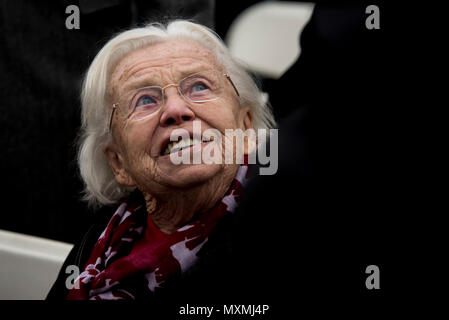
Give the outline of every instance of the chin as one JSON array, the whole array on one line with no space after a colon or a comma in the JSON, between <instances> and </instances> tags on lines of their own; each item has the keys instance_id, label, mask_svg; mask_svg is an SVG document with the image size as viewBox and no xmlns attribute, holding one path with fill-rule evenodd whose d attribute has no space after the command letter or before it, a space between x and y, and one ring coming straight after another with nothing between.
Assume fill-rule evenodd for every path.
<instances>
[{"instance_id":1,"label":"chin","mask_svg":"<svg viewBox=\"0 0 449 320\"><path fill-rule=\"evenodd\" d=\"M208 181L218 174L223 171L222 165L216 164L187 164L185 165L180 165L176 166L167 172L164 172L163 176L165 181L164 180L164 184L174 187L181 188L193 187Z\"/></svg>"}]
</instances>

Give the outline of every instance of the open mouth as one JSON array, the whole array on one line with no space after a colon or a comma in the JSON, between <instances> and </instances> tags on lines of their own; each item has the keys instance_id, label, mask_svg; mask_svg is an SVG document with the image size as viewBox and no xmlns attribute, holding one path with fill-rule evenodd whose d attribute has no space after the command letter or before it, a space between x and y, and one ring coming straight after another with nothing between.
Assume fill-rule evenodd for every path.
<instances>
[{"instance_id":1,"label":"open mouth","mask_svg":"<svg viewBox=\"0 0 449 320\"><path fill-rule=\"evenodd\" d=\"M181 139L181 136L179 141L169 141L169 143L162 149L161 156L162 156L177 152L187 149L198 144L205 143L212 141L213 141L213 139L205 138L200 139L194 138L189 137L188 139Z\"/></svg>"}]
</instances>

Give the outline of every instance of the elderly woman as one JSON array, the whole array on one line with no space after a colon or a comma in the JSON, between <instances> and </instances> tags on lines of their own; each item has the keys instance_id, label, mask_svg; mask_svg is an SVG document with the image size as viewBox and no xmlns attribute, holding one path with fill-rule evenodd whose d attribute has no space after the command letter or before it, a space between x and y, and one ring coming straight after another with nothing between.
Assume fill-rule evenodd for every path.
<instances>
[{"instance_id":1,"label":"elderly woman","mask_svg":"<svg viewBox=\"0 0 449 320\"><path fill-rule=\"evenodd\" d=\"M197 260L197 255L222 217L234 209L237 203L248 168L247 163L242 164L219 161L192 163L174 163L172 155L195 154L214 144L219 146L223 157L229 140L225 138L225 130L271 128L274 122L271 112L250 76L232 58L221 40L210 29L188 21L178 20L164 25L154 24L124 32L111 39L100 51L89 68L84 81L82 95L82 123L78 158L81 175L85 183L85 198L90 204L108 210L106 223L96 223L97 233L91 230L79 245L74 246L48 298L87 299L134 299L143 298L160 290L168 279L188 271ZM195 123L200 125L201 133L211 129L221 134L219 139L195 138ZM172 134L181 128L191 136L180 142ZM74 265L80 268L79 275L67 273L66 266ZM246 143L244 149L246 156L251 150Z\"/></svg>"}]
</instances>

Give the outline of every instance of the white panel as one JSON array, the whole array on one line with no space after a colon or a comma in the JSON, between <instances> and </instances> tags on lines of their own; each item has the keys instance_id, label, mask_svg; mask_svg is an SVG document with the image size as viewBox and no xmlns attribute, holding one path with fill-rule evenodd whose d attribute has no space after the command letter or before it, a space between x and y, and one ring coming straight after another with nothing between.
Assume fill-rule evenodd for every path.
<instances>
[{"instance_id":1,"label":"white panel","mask_svg":"<svg viewBox=\"0 0 449 320\"><path fill-rule=\"evenodd\" d=\"M311 16L313 9L313 4L309 3L271 1L256 4L247 9L238 16L233 23L230 28L227 35L226 42L233 56L244 63L248 69L264 76L276 79L280 77L297 59L300 53L299 42L299 36Z\"/></svg>"},{"instance_id":2,"label":"white panel","mask_svg":"<svg viewBox=\"0 0 449 320\"><path fill-rule=\"evenodd\" d=\"M56 241L12 232L8 231L0 230L0 299L5 300L44 299L56 279L59 270L73 246L74 245Z\"/></svg>"}]
</instances>

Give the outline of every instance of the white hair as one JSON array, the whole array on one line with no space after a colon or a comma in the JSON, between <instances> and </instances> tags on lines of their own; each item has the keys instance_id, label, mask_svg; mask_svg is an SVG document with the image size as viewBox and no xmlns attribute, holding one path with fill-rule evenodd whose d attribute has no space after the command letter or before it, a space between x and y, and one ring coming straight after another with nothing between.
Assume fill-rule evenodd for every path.
<instances>
[{"instance_id":1,"label":"white hair","mask_svg":"<svg viewBox=\"0 0 449 320\"><path fill-rule=\"evenodd\" d=\"M235 61L219 36L211 30L204 26L184 20L174 20L165 26L158 23L153 23L141 28L137 28L122 32L111 39L99 52L90 66L84 79L81 96L82 108L82 124L79 137L78 162L80 173L85 185L84 192L84 199L91 205L95 206L113 204L134 190L119 184L116 180L104 151L106 147L111 141L112 137L109 131L108 121L112 106L108 92L108 86L111 75L119 61L131 52L158 42L171 39L192 39L210 50L232 79L240 94L239 101L241 106L246 106L250 108L255 129L271 129L275 124L271 109L253 80L241 65Z\"/></svg>"}]
</instances>

